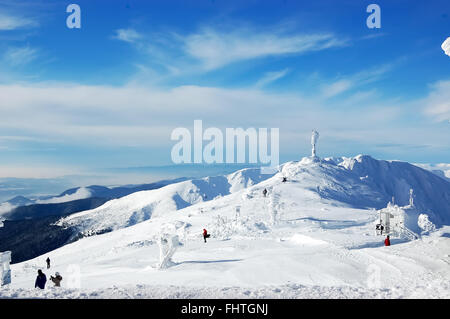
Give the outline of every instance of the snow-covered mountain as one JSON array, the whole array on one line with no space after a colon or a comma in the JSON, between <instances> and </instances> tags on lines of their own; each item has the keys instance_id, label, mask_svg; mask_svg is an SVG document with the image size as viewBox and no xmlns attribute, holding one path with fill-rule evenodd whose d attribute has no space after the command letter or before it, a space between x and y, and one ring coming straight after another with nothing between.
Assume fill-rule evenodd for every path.
<instances>
[{"instance_id":1,"label":"snow-covered mountain","mask_svg":"<svg viewBox=\"0 0 450 319\"><path fill-rule=\"evenodd\" d=\"M104 201L111 199L119 198L139 191L156 189L170 184L188 180L183 177L171 180L163 180L156 182L147 184L112 187L108 187L95 185L84 187L71 188L55 196L41 196L29 198L22 196L17 196L5 202L0 204L0 215L10 220L31 219L35 219L52 215L61 216L84 210L89 208L79 209L89 203L98 203L100 198ZM92 205L94 208L99 206Z\"/></svg>"},{"instance_id":2,"label":"snow-covered mountain","mask_svg":"<svg viewBox=\"0 0 450 319\"><path fill-rule=\"evenodd\" d=\"M450 183L425 170L404 162L376 160L369 156L359 155L353 158L334 158L318 159L304 158L299 162L289 162L280 166L279 172L273 175L263 174L256 168L244 169L229 175L196 179L173 184L156 190L137 192L125 197L110 201L95 209L74 214L61 220L59 224L78 228L84 236L102 233L130 226L151 218L163 216L168 212L182 209L195 204L231 194L269 179L264 186L270 189L279 184L283 177L287 177L290 183L295 183L303 190L312 194L317 201L324 200L332 201L336 205L357 208L383 208L394 196L395 204L408 205L410 188L415 191L415 203L418 209L427 214L436 225L450 224Z\"/></svg>"},{"instance_id":3,"label":"snow-covered mountain","mask_svg":"<svg viewBox=\"0 0 450 319\"><path fill-rule=\"evenodd\" d=\"M195 179L173 184L154 190L137 192L122 198L110 201L95 209L78 213L62 219L58 225L77 227L83 236L102 233L130 226L157 216L164 216L165 213L178 210L205 201L209 201L236 192L260 182L272 176L267 174L261 174L260 169L256 168L247 168L228 175Z\"/></svg>"},{"instance_id":4,"label":"snow-covered mountain","mask_svg":"<svg viewBox=\"0 0 450 319\"><path fill-rule=\"evenodd\" d=\"M242 170L230 175L187 181L167 186L157 190L139 192L106 203L100 207L65 218L58 223L79 228L87 237L31 260L12 266L12 286L7 289L0 289L0 296L33 297L66 297L165 298L276 297L387 298L450 298L450 232L449 205L450 183L428 171L407 163L376 160L366 155L352 158L307 158L281 165L279 172L273 175L260 175L257 169ZM425 214L411 216L426 230L419 239L411 241L404 238L391 238L391 247L383 247L384 236L377 236L374 229L380 215L376 209L385 207L392 198L397 205L409 204L409 191L413 187L415 210ZM62 286L68 288L77 279L82 289L53 289L38 291L26 289L34 282L36 270L44 266L48 255L52 260L52 269L67 277ZM181 245L172 257L173 264L169 269L159 270L160 252L159 244L163 234L178 235ZM206 244L201 237L203 227L212 235ZM390 205L389 209L407 212L411 210ZM264 188L268 190L267 196L262 195Z\"/></svg>"}]
</instances>

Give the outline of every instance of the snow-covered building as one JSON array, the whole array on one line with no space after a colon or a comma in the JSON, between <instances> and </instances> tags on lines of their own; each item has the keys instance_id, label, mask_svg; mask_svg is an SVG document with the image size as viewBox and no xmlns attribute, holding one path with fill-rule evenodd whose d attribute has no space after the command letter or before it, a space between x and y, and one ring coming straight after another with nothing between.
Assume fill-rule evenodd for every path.
<instances>
[{"instance_id":1,"label":"snow-covered building","mask_svg":"<svg viewBox=\"0 0 450 319\"><path fill-rule=\"evenodd\" d=\"M394 203L394 198L386 207L379 210L380 216L377 226L377 235L387 235L398 238L407 238L411 240L417 239L418 235L414 232L421 226L417 224L419 213L418 209L414 205L413 190L410 188L410 197L409 204L405 206L399 206Z\"/></svg>"}]
</instances>

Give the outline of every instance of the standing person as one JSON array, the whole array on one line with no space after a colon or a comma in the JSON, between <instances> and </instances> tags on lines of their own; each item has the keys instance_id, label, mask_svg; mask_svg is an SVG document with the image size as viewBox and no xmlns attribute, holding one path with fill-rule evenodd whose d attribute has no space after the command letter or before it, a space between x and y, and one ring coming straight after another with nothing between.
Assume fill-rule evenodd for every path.
<instances>
[{"instance_id":1,"label":"standing person","mask_svg":"<svg viewBox=\"0 0 450 319\"><path fill-rule=\"evenodd\" d=\"M39 269L38 271L38 275L35 282L35 288L40 287L38 288L43 289L45 288L46 280L47 282L46 275L42 272L43 271Z\"/></svg>"},{"instance_id":2,"label":"standing person","mask_svg":"<svg viewBox=\"0 0 450 319\"><path fill-rule=\"evenodd\" d=\"M268 192L266 188L263 190L263 194L265 198L267 194L267 192Z\"/></svg>"},{"instance_id":3,"label":"standing person","mask_svg":"<svg viewBox=\"0 0 450 319\"><path fill-rule=\"evenodd\" d=\"M61 286L60 284L63 278L61 277L63 276L60 276L59 272L56 272L55 275L55 277L51 276L50 279L55 285L55 287L59 287Z\"/></svg>"},{"instance_id":4,"label":"standing person","mask_svg":"<svg viewBox=\"0 0 450 319\"><path fill-rule=\"evenodd\" d=\"M390 239L389 235L388 235L385 240L384 242L385 246L390 246Z\"/></svg>"},{"instance_id":5,"label":"standing person","mask_svg":"<svg viewBox=\"0 0 450 319\"><path fill-rule=\"evenodd\" d=\"M50 259L49 256L46 260L47 265L47 269L51 268L50 267Z\"/></svg>"},{"instance_id":6,"label":"standing person","mask_svg":"<svg viewBox=\"0 0 450 319\"><path fill-rule=\"evenodd\" d=\"M210 236L210 234L208 234L206 229L203 229L203 234L204 242L206 243L207 242L206 239L207 238L211 237Z\"/></svg>"}]
</instances>

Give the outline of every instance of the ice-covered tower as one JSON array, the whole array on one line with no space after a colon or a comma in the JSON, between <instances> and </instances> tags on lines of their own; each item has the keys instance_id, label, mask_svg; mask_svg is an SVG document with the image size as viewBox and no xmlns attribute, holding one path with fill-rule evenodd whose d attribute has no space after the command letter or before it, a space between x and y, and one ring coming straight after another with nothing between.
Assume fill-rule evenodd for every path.
<instances>
[{"instance_id":1,"label":"ice-covered tower","mask_svg":"<svg viewBox=\"0 0 450 319\"><path fill-rule=\"evenodd\" d=\"M11 257L11 253L12 252L9 251L5 252L0 252L0 286L6 285L11 283L11 272L10 267ZM0 227L3 227L3 223L1 219L0 220Z\"/></svg>"},{"instance_id":2,"label":"ice-covered tower","mask_svg":"<svg viewBox=\"0 0 450 319\"><path fill-rule=\"evenodd\" d=\"M312 148L312 157L316 157L316 146L319 138L319 134L316 130L312 130L311 142Z\"/></svg>"}]
</instances>

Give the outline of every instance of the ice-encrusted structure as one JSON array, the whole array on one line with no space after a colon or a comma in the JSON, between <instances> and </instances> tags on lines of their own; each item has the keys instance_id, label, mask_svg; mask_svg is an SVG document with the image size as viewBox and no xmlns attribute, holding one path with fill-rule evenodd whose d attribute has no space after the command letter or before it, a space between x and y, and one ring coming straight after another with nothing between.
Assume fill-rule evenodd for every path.
<instances>
[{"instance_id":1,"label":"ice-encrusted structure","mask_svg":"<svg viewBox=\"0 0 450 319\"><path fill-rule=\"evenodd\" d=\"M11 257L11 253L12 252L9 251L5 252L0 252L0 286L6 285L11 283L11 272L10 267ZM0 219L0 227L3 227L3 223Z\"/></svg>"},{"instance_id":2,"label":"ice-encrusted structure","mask_svg":"<svg viewBox=\"0 0 450 319\"><path fill-rule=\"evenodd\" d=\"M316 130L312 130L311 142L312 148L312 157L316 157L316 155L317 143L319 138L319 134Z\"/></svg>"},{"instance_id":3,"label":"ice-encrusted structure","mask_svg":"<svg viewBox=\"0 0 450 319\"><path fill-rule=\"evenodd\" d=\"M168 234L162 234L159 239L158 243L160 248L160 262L158 266L159 269L165 269L170 267L175 264L171 259L174 254L176 250L180 245L180 243L178 235Z\"/></svg>"},{"instance_id":4,"label":"ice-encrusted structure","mask_svg":"<svg viewBox=\"0 0 450 319\"><path fill-rule=\"evenodd\" d=\"M384 231L378 235L389 235L393 237L400 237L412 240L416 239L419 237L416 233L421 229L425 229L421 226L430 224L434 226L428 219L428 215L420 214L420 212L414 204L414 196L413 189L410 189L409 205L403 206L399 206L391 202L388 203L387 207L380 210L380 217L379 224L384 226ZM431 230L433 226L429 226L426 230Z\"/></svg>"}]
</instances>

